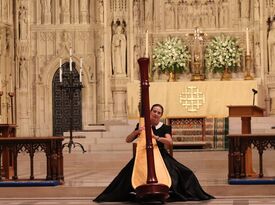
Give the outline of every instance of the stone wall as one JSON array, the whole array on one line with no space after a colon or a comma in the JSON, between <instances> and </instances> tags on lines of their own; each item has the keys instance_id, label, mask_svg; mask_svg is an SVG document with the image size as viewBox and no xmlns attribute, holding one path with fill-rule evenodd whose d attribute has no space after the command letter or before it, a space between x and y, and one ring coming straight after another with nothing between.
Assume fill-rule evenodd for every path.
<instances>
[{"instance_id":1,"label":"stone wall","mask_svg":"<svg viewBox=\"0 0 275 205\"><path fill-rule=\"evenodd\" d=\"M169 36L177 36L186 41L191 49L193 40L188 35L194 33L194 28L198 27L206 34L204 47L213 36L223 33L237 37L241 46L245 49L245 29L249 28L250 43L252 62L251 73L265 91L266 108L268 114L274 114L275 86L272 80L275 76L274 49L274 24L275 6L272 0L162 0L83 0L79 1L67 0L21 0L17 1L5 0L0 0L0 36L1 40L0 55L0 89L3 93L1 100L1 110L0 119L1 123L11 123L11 106L9 92L15 92L14 123L18 123L18 135L51 135L53 126L52 101L52 89L53 77L59 68L59 59L66 63L69 59L69 48L73 49L72 57L79 72L80 58L83 58L83 83L85 87L82 94L82 113L83 129L88 129L90 124L103 123L108 121L119 124L127 122L127 83L139 80L139 71L137 59L145 55L145 30L149 31L149 55L152 55L152 50L157 42ZM158 74L151 77L153 81L165 81L167 74ZM243 80L243 69L240 69L235 76L238 80ZM182 81L190 80L190 77L184 75L178 78Z\"/></svg>"},{"instance_id":2,"label":"stone wall","mask_svg":"<svg viewBox=\"0 0 275 205\"><path fill-rule=\"evenodd\" d=\"M4 1L2 0L0 5L0 97L0 104L1 102L0 109L0 123L12 123L11 100L14 93L15 80L14 59L14 39L13 41L14 36L13 15L13 5L12 1Z\"/></svg>"}]
</instances>

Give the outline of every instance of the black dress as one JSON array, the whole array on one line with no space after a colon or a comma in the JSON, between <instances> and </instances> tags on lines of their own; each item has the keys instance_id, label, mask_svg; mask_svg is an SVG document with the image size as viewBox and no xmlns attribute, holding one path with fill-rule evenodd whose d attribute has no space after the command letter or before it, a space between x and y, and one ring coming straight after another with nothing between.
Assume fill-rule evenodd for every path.
<instances>
[{"instance_id":1,"label":"black dress","mask_svg":"<svg viewBox=\"0 0 275 205\"><path fill-rule=\"evenodd\" d=\"M159 149L163 158L172 180L172 185L170 188L168 201L190 201L207 200L215 198L204 191L200 185L198 180L194 174L191 170L180 163L170 156L164 147L163 143L158 142ZM94 199L95 202L104 202L127 201L135 201L135 197L134 190L131 184L131 180L134 163L134 157L128 163L120 172L110 184L99 196ZM158 129L153 129L154 134L160 137L164 137L166 133L171 133L171 127L164 124Z\"/></svg>"}]
</instances>

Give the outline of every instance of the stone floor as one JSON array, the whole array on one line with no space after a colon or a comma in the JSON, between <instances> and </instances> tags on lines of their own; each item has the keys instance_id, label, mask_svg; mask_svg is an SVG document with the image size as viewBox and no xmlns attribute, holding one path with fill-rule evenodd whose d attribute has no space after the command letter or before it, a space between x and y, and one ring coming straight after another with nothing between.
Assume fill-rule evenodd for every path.
<instances>
[{"instance_id":1,"label":"stone floor","mask_svg":"<svg viewBox=\"0 0 275 205\"><path fill-rule=\"evenodd\" d=\"M70 154L64 151L64 162L65 184L60 186L52 187L18 187L0 188L0 204L15 205L84 205L93 204L92 199L100 193L110 182L130 159L132 155L131 151L93 152L87 152L83 154L75 148ZM215 196L217 198L211 201L195 202L178 202L173 204L182 204L237 205L260 204L275 204L275 185L227 185L227 151L215 151L207 150L202 151L190 150L188 151L174 151L174 157L179 161L194 171L205 191ZM275 176L274 156L275 151L266 151L264 154L264 174L267 176ZM35 157L35 177L45 177L45 156L41 154ZM29 165L28 154L20 155L18 175L23 177L29 175ZM258 164L258 156L256 151L253 152L254 168L257 172ZM108 204L124 204L122 203L105 203Z\"/></svg>"}]
</instances>

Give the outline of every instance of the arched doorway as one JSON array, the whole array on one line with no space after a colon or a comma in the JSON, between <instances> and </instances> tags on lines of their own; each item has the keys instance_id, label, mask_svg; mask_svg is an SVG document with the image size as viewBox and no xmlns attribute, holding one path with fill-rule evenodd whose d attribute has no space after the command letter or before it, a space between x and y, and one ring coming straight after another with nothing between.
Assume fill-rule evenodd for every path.
<instances>
[{"instance_id":1,"label":"arched doorway","mask_svg":"<svg viewBox=\"0 0 275 205\"><path fill-rule=\"evenodd\" d=\"M82 107L81 88L73 89L80 86L79 74L75 67L75 62L72 63L72 71L70 71L69 62L67 62L62 65L62 83L60 83L60 70L58 69L54 75L53 82L52 90L53 96L53 136L62 136L63 132L70 131L70 125L71 116L72 118L72 130L82 130ZM72 75L72 83L70 83L70 75ZM72 106L71 101L70 96L72 96Z\"/></svg>"}]
</instances>

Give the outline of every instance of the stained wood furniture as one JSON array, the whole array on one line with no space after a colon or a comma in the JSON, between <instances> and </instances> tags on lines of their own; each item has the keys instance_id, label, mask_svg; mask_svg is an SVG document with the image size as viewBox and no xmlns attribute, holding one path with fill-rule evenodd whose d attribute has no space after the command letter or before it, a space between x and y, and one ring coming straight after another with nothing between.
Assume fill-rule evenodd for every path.
<instances>
[{"instance_id":1,"label":"stained wood furniture","mask_svg":"<svg viewBox=\"0 0 275 205\"><path fill-rule=\"evenodd\" d=\"M5 178L9 178L13 173L13 164L12 153L6 146L2 151L2 163L0 163L1 166L3 167L0 175L4 176ZM12 138L16 137L16 125L14 124L0 124L0 137L7 138Z\"/></svg>"},{"instance_id":2,"label":"stained wood furniture","mask_svg":"<svg viewBox=\"0 0 275 205\"><path fill-rule=\"evenodd\" d=\"M264 114L264 109L254 105L230 105L232 106L228 106L229 110L229 117L241 117L242 124L241 128L242 132L242 134L251 134L251 117L262 117ZM252 151L250 147L247 147L246 153L245 154L246 158L245 163L246 161L246 175L249 176L253 176L254 174L254 172L252 166Z\"/></svg>"},{"instance_id":3,"label":"stained wood furniture","mask_svg":"<svg viewBox=\"0 0 275 205\"><path fill-rule=\"evenodd\" d=\"M37 152L41 151L45 153L46 157L46 176L45 180L57 180L62 184L64 180L63 167L62 141L65 139L62 137L22 137L8 138L0 137L0 165L1 163L1 159L4 150L8 149L12 152L13 168L13 173L12 177L6 176L3 178L0 174L0 180L21 180L18 176L17 167L18 163L17 158L19 154L25 152L29 154L30 162L30 177L24 180L35 180L34 171L34 157ZM0 172L2 171L0 166Z\"/></svg>"},{"instance_id":4,"label":"stained wood furniture","mask_svg":"<svg viewBox=\"0 0 275 205\"><path fill-rule=\"evenodd\" d=\"M263 171L263 152L267 149L275 149L275 133L273 134L230 134L228 135L229 139L229 143L228 166L229 170L228 175L228 179L235 178L243 178L247 177L246 170L246 160L245 155L247 148L251 146L252 145L256 148L257 148L259 155L259 170L258 177L262 178L264 176Z\"/></svg>"}]
</instances>

